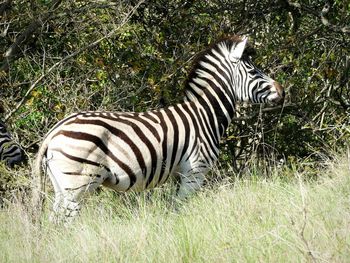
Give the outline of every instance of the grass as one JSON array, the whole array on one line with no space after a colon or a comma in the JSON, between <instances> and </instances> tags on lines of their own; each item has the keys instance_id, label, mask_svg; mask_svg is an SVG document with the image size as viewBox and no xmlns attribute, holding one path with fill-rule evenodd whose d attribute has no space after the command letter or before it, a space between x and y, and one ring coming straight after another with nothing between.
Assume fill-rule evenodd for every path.
<instances>
[{"instance_id":1,"label":"grass","mask_svg":"<svg viewBox=\"0 0 350 263\"><path fill-rule=\"evenodd\" d=\"M290 170L279 170L278 175L271 178L249 177L230 182L222 182L212 187L208 187L186 202L176 206L171 204L168 186L143 194L114 194L109 191L105 191L88 199L80 217L67 227L52 225L45 218L41 227L32 224L21 202L15 202L0 212L0 262L349 262L350 252L350 162L349 157L340 158L329 164L328 168L319 172L317 180L308 181L306 175Z\"/></svg>"}]
</instances>

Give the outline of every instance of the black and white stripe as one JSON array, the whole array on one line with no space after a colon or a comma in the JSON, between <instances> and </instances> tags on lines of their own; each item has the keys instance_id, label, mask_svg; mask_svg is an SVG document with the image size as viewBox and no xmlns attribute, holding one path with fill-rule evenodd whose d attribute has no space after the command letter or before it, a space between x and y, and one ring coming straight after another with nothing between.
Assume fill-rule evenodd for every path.
<instances>
[{"instance_id":1,"label":"black and white stripe","mask_svg":"<svg viewBox=\"0 0 350 263\"><path fill-rule=\"evenodd\" d=\"M0 123L0 161L3 162L10 167L20 164L25 161L25 157L23 151L20 146L16 143L15 143L10 134L7 130L5 124L1 122Z\"/></svg>"},{"instance_id":2,"label":"black and white stripe","mask_svg":"<svg viewBox=\"0 0 350 263\"><path fill-rule=\"evenodd\" d=\"M178 196L183 198L200 187L208 170L218 157L220 138L230 123L233 116L236 101L250 101L254 103L277 102L283 98L284 92L280 85L256 68L245 53L246 39L233 36L219 41L198 56L186 83L186 91L185 102L167 108L140 113L120 112L83 112L74 114L61 121L53 127L46 137L39 152L37 159L36 172L39 173L42 160L54 186L56 195L54 211L62 210L73 216L79 208L79 203L84 193L92 191L102 184L118 191L141 190L154 187L165 182L171 175L178 175L181 180Z\"/></svg>"}]
</instances>

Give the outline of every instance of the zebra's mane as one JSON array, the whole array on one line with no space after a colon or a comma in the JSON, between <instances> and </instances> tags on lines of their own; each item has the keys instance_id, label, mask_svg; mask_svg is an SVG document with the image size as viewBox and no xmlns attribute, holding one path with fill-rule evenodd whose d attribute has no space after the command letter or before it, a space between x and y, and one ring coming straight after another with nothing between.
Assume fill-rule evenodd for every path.
<instances>
[{"instance_id":1,"label":"zebra's mane","mask_svg":"<svg viewBox=\"0 0 350 263\"><path fill-rule=\"evenodd\" d=\"M198 53L195 57L193 61L191 69L185 82L185 91L189 89L190 89L189 84L191 81L196 75L196 71L199 67L200 62L204 60L206 55L211 52L211 50L217 46L221 43L225 43L227 47L231 48L232 46L237 44L237 43L242 41L241 37L237 35L230 35L228 36L224 36L220 38L216 41L211 44L204 50ZM255 49L251 46L249 42L248 42L245 49L242 57L244 58L250 56L254 56L256 53Z\"/></svg>"}]
</instances>

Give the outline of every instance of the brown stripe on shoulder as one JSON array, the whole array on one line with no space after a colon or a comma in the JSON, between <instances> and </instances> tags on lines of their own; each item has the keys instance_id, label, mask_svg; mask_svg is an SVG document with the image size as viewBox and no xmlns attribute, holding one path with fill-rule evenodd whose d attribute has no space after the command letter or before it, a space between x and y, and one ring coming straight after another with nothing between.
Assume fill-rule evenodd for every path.
<instances>
[{"instance_id":1,"label":"brown stripe on shoulder","mask_svg":"<svg viewBox=\"0 0 350 263\"><path fill-rule=\"evenodd\" d=\"M158 111L154 112L154 113L158 118L164 134L162 145L162 159L161 170L159 174L159 178L162 178L165 172L167 158L168 158L167 150L168 144L168 127L165 120L163 115L162 112ZM147 181L146 186L146 188L150 185L153 179L153 175L152 177L150 176Z\"/></svg>"},{"instance_id":2,"label":"brown stripe on shoulder","mask_svg":"<svg viewBox=\"0 0 350 263\"><path fill-rule=\"evenodd\" d=\"M122 123L129 126L133 129L135 133L146 146L149 150L151 155L151 161L152 165L151 170L151 175L149 176L153 176L157 166L157 153L154 147L154 146L138 125L128 120L128 118L119 118L118 122ZM147 166L145 166L144 169L144 174L147 175ZM136 117L132 117L133 119L141 121L141 119L136 119ZM136 146L138 151L139 151L138 146L135 145L135 148ZM138 153L141 155L141 152ZM159 140L160 142L160 137Z\"/></svg>"},{"instance_id":3,"label":"brown stripe on shoulder","mask_svg":"<svg viewBox=\"0 0 350 263\"><path fill-rule=\"evenodd\" d=\"M173 134L174 138L173 139L172 148L172 152L169 170L169 174L171 172L174 165L175 159L177 154L179 141L179 129L178 124L172 112L172 111L167 108L166 110L165 108L165 112L169 119L172 126ZM158 182L158 183L161 181L162 177L160 175ZM178 106L174 106L175 109Z\"/></svg>"}]
</instances>

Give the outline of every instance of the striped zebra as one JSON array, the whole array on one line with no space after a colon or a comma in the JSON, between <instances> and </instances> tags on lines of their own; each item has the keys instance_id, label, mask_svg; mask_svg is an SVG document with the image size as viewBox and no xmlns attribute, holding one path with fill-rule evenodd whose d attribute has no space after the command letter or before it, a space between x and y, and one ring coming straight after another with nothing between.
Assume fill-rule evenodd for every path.
<instances>
[{"instance_id":1,"label":"striped zebra","mask_svg":"<svg viewBox=\"0 0 350 263\"><path fill-rule=\"evenodd\" d=\"M22 149L21 148L18 144L14 142L10 134L7 130L5 124L0 121L0 161L4 162L7 166L12 167L19 164L23 163L25 160L25 156Z\"/></svg>"},{"instance_id":2,"label":"striped zebra","mask_svg":"<svg viewBox=\"0 0 350 263\"><path fill-rule=\"evenodd\" d=\"M198 55L191 72L185 84L186 92L184 102L170 107L138 113L134 112L113 112L93 111L76 113L58 122L47 134L39 151L34 169L39 185L39 192L41 191L42 179L40 175L41 165L48 174L53 184L55 194L54 211L67 219L77 214L80 209L80 203L84 194L94 191L98 186L102 185L118 191L139 191L157 186L165 182L171 176L178 176L180 180L178 198L182 199L198 189L202 185L205 175L218 157L220 139L229 125L234 114L236 101L249 101L254 103L279 102L285 95L281 86L254 66L245 51L247 43L247 37L232 36L220 40Z\"/></svg>"}]
</instances>

